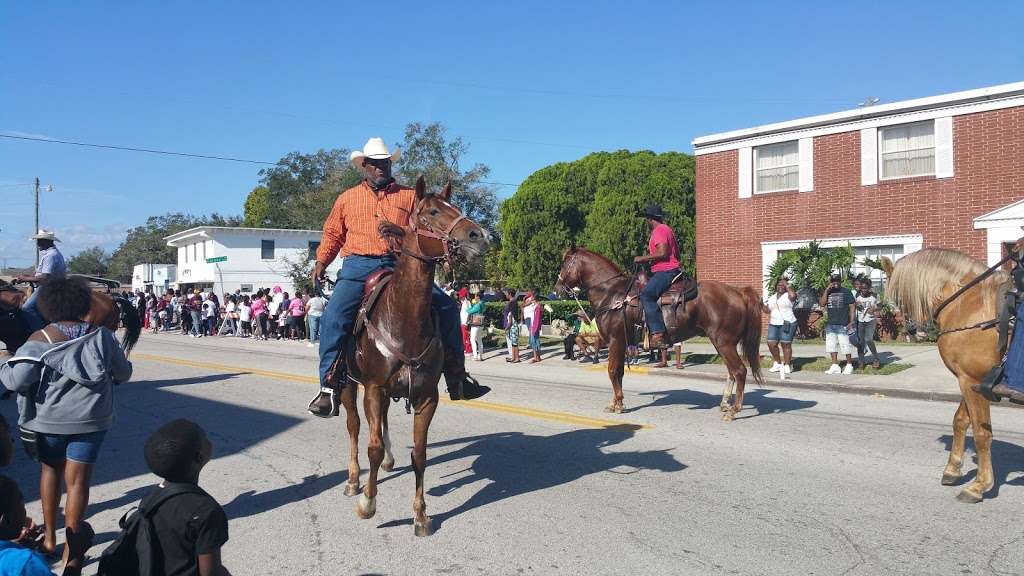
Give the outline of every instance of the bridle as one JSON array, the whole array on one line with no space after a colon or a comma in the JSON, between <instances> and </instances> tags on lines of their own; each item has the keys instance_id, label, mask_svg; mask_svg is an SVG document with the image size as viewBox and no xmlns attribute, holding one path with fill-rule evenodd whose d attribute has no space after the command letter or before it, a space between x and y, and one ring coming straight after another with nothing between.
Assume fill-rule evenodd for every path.
<instances>
[{"instance_id":1,"label":"bridle","mask_svg":"<svg viewBox=\"0 0 1024 576\"><path fill-rule=\"evenodd\" d=\"M576 269L579 252L573 252L572 256L567 264L559 270L558 278L558 282L562 287L562 289L566 294L575 296L563 277L563 272L567 272L573 270L577 279L576 286L573 287L585 291L588 289L579 279L579 275ZM627 275L623 272L619 272L599 282L591 284L591 288L601 287L611 281Z\"/></svg>"},{"instance_id":2,"label":"bridle","mask_svg":"<svg viewBox=\"0 0 1024 576\"><path fill-rule=\"evenodd\" d=\"M458 217L453 220L442 232L438 232L421 214L420 205L422 200L417 202L410 217L410 230L419 238L427 238L439 241L442 246L443 253L438 256L432 256L416 253L408 249L403 245L400 252L428 264L442 264L450 268L456 263L466 259L461 254L462 243L451 235L459 223L470 220L457 209L446 202L444 203L458 213Z\"/></svg>"}]
</instances>

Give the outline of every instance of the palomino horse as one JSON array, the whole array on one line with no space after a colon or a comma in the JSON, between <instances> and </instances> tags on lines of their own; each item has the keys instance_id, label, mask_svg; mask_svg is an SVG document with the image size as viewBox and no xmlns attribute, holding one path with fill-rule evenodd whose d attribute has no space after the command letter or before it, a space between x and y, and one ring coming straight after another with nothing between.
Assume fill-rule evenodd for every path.
<instances>
[{"instance_id":1,"label":"palomino horse","mask_svg":"<svg viewBox=\"0 0 1024 576\"><path fill-rule=\"evenodd\" d=\"M933 316L940 304L973 279L987 270L984 264L960 252L946 249L929 248L907 255L894 263L883 257L882 265L890 279L885 292L907 316L919 323L934 321L940 330L938 349L945 365L957 378L962 398L953 420L953 440L948 461L940 481L944 486L956 485L961 479L967 426L971 426L977 454L978 469L975 479L956 496L959 501L971 503L979 502L994 483L991 456L992 433L989 402L971 387L980 382L989 370L1000 362L997 331L974 326L997 317L999 295L1008 287L1009 276L1001 270L967 290Z\"/></svg>"},{"instance_id":2,"label":"palomino horse","mask_svg":"<svg viewBox=\"0 0 1024 576\"><path fill-rule=\"evenodd\" d=\"M139 317L131 303L119 295L93 291L91 301L90 311L84 320L94 325L103 326L115 333L123 322L125 330L121 343L122 347L126 354L130 353L140 337L142 327ZM12 354L15 348L26 340L30 334L15 334L7 330L0 329L0 334L5 335L4 344ZM20 293L20 297L6 301L0 307L3 308L7 305L14 307L20 306L26 297L24 293Z\"/></svg>"},{"instance_id":3,"label":"palomino horse","mask_svg":"<svg viewBox=\"0 0 1024 576\"><path fill-rule=\"evenodd\" d=\"M424 498L424 478L428 430L438 403L438 383L442 372L444 352L431 306L432 290L436 264L479 257L488 249L487 233L449 203L450 185L440 195L426 194L422 176L416 183L416 204L410 216L410 229L400 240L388 239L393 251L400 253L395 270L376 302L364 329L357 333L354 345L346 353L349 377L364 387L364 406L370 435L368 443L369 477L358 502L357 513L363 520L375 516L378 470L390 471L394 464L387 428L388 398L406 398L414 412L414 446L411 456L416 485L414 500L414 534L426 537L433 533ZM356 401L356 385L350 382L342 392L341 401L345 408L350 444L350 457L346 495L352 496L359 492L358 436L360 424Z\"/></svg>"},{"instance_id":4,"label":"palomino horse","mask_svg":"<svg viewBox=\"0 0 1024 576\"><path fill-rule=\"evenodd\" d=\"M714 281L702 281L696 298L676 308L675 318L666 318L669 332L665 335L675 342L699 335L707 335L727 366L730 382L726 384L722 402L723 420L730 421L742 409L747 370L736 346L742 344L743 354L757 383L763 383L759 361L759 351L761 331L761 304L759 294L751 287L738 288ZM635 279L627 275L606 257L582 248L572 247L565 251L555 291L578 288L586 292L594 311L601 337L608 343L609 352L607 369L613 390L613 399L605 411L619 413L624 410L622 387L625 356L631 329L640 319L640 308L636 300L640 289ZM729 404L732 382L736 386L735 403Z\"/></svg>"}]
</instances>

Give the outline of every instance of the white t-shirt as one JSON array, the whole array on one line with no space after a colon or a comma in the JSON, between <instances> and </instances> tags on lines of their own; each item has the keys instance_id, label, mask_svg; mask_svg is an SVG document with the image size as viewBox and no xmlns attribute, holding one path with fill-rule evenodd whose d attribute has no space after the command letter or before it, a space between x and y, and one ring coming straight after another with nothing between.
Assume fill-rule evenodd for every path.
<instances>
[{"instance_id":1,"label":"white t-shirt","mask_svg":"<svg viewBox=\"0 0 1024 576\"><path fill-rule=\"evenodd\" d=\"M236 306L235 302L229 301L226 306L226 307L225 311L228 313L232 313L236 311Z\"/></svg>"},{"instance_id":2,"label":"white t-shirt","mask_svg":"<svg viewBox=\"0 0 1024 576\"><path fill-rule=\"evenodd\" d=\"M870 309L878 305L878 299L874 294L870 294L867 296L862 296L858 293L855 299L856 300L857 322L869 322L875 319L874 312Z\"/></svg>"},{"instance_id":3,"label":"white t-shirt","mask_svg":"<svg viewBox=\"0 0 1024 576\"><path fill-rule=\"evenodd\" d=\"M319 296L315 296L310 298L306 305L308 316L320 316L322 315L326 304L324 299Z\"/></svg>"},{"instance_id":4,"label":"white t-shirt","mask_svg":"<svg viewBox=\"0 0 1024 576\"><path fill-rule=\"evenodd\" d=\"M468 311L471 305L469 300L463 300L461 305L460 314L460 321L462 325L466 325L468 322L469 313Z\"/></svg>"},{"instance_id":5,"label":"white t-shirt","mask_svg":"<svg viewBox=\"0 0 1024 576\"><path fill-rule=\"evenodd\" d=\"M531 303L523 308L523 322L528 326L532 325L533 317L538 306L537 303Z\"/></svg>"},{"instance_id":6,"label":"white t-shirt","mask_svg":"<svg viewBox=\"0 0 1024 576\"><path fill-rule=\"evenodd\" d=\"M769 324L779 326L787 322L795 323L797 320L793 311L793 302L787 292L781 295L773 294L767 299L766 304L770 311L770 315Z\"/></svg>"},{"instance_id":7,"label":"white t-shirt","mask_svg":"<svg viewBox=\"0 0 1024 576\"><path fill-rule=\"evenodd\" d=\"M239 317L240 321L245 322L251 321L251 306L243 303L238 306L239 313Z\"/></svg>"},{"instance_id":8,"label":"white t-shirt","mask_svg":"<svg viewBox=\"0 0 1024 576\"><path fill-rule=\"evenodd\" d=\"M211 300L207 300L203 302L204 318L212 318L216 316L216 306Z\"/></svg>"}]
</instances>

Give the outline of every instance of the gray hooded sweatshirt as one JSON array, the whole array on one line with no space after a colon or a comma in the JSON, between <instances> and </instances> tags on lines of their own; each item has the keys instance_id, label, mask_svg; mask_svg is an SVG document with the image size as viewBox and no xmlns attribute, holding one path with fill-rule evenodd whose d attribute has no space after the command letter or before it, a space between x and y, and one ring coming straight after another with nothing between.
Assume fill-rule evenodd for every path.
<instances>
[{"instance_id":1,"label":"gray hooded sweatshirt","mask_svg":"<svg viewBox=\"0 0 1024 576\"><path fill-rule=\"evenodd\" d=\"M111 331L102 327L84 336L59 343L29 341L17 350L16 355L0 366L0 382L6 388L18 394L19 426L40 433L65 435L89 433L106 430L112 426L115 415L114 385L130 380L132 367Z\"/></svg>"}]
</instances>

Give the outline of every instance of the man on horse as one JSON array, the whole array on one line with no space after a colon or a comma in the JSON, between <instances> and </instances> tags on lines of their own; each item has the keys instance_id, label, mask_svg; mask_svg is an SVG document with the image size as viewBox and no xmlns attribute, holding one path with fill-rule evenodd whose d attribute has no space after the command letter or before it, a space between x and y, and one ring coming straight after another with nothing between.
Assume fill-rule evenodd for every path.
<instances>
[{"instance_id":1,"label":"man on horse","mask_svg":"<svg viewBox=\"0 0 1024 576\"><path fill-rule=\"evenodd\" d=\"M1017 291L1016 321L1009 347L1003 366L1003 378L991 388L991 393L999 397L1004 397L1015 403L1024 404L1024 238L1020 238L1011 250L1016 254L1017 265L1012 272L1013 281Z\"/></svg>"},{"instance_id":2,"label":"man on horse","mask_svg":"<svg viewBox=\"0 0 1024 576\"><path fill-rule=\"evenodd\" d=\"M641 214L646 220L652 231L649 242L649 254L636 257L633 262L641 264L652 262L651 269L652 275L639 295L648 326L651 333L650 344L652 349L666 348L668 344L665 337L666 327L658 300L671 286L673 281L680 274L679 248L673 230L664 222L665 216L659 204L649 203Z\"/></svg>"},{"instance_id":3,"label":"man on horse","mask_svg":"<svg viewBox=\"0 0 1024 576\"><path fill-rule=\"evenodd\" d=\"M340 254L343 258L343 265L337 276L337 285L321 318L320 359L320 391L307 407L310 413L323 418L338 415L340 393L347 381L344 363L344 351L361 303L365 282L372 273L383 268L395 268L395 258L379 231L381 225L397 225L407 230L416 199L415 190L397 184L392 176L392 164L399 158L400 150L390 152L381 138L370 138L362 151L352 151L351 164L364 173L364 180L338 197L324 225L322 240L317 252L313 275L316 282L323 278L326 268ZM459 307L435 285L433 290L432 307L438 316L440 334L445 351L444 375L451 400L474 399L486 394L487 388L481 386L466 372L460 327Z\"/></svg>"},{"instance_id":4,"label":"man on horse","mask_svg":"<svg viewBox=\"0 0 1024 576\"><path fill-rule=\"evenodd\" d=\"M34 235L30 237L36 241L39 252L39 261L34 275L23 275L16 278L17 282L27 282L36 284L36 288L22 307L30 327L30 333L42 328L46 323L36 306L36 295L40 286L52 279L61 279L67 274L66 260L54 244L59 241L51 231L41 229Z\"/></svg>"}]
</instances>

